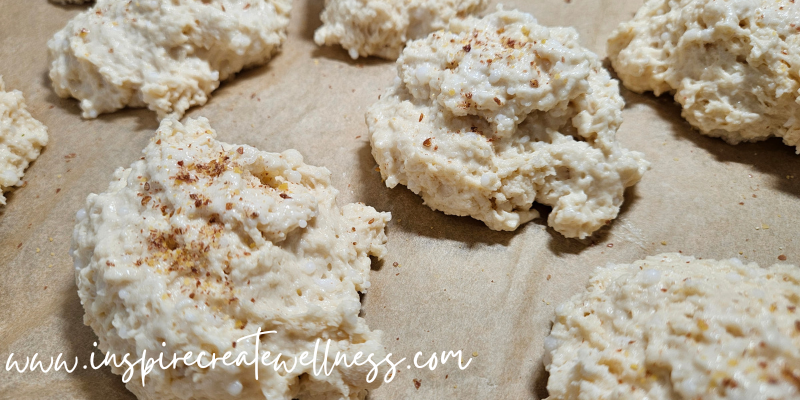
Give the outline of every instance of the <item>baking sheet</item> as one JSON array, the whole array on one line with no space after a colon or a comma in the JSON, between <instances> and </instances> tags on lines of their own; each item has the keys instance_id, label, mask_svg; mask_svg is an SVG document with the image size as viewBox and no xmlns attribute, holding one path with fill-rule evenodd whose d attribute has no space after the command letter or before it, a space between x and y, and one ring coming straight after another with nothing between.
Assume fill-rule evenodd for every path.
<instances>
[{"instance_id":1,"label":"baking sheet","mask_svg":"<svg viewBox=\"0 0 800 400\"><path fill-rule=\"evenodd\" d=\"M353 61L339 47L319 48L312 41L324 0L295 0L288 40L281 53L266 66L245 71L213 93L210 103L187 113L187 117L207 116L223 141L248 144L273 152L296 147L310 164L326 166L333 172L333 184L340 189L339 204L361 201L394 215L387 229L389 255L373 267L372 286L364 297L363 312L371 328L382 330L388 351L402 357L461 349L467 356L478 354L465 371L450 363L434 369L401 370L395 380L370 393L371 399L444 398L546 398L546 375L542 364L543 340L550 329L554 307L584 286L593 267L611 262L627 262L670 250L705 258L737 257L769 266L782 254L793 264L800 263L798 221L800 210L800 156L777 140L734 146L696 133L680 117L680 108L670 99L622 91L627 104L618 137L624 146L644 152L653 165L640 183L626 193L626 202L618 219L586 240L566 239L545 226L547 207L538 208L545 215L512 233L491 231L478 221L432 211L407 188L384 188L370 153L363 113L395 76L394 63L375 59ZM0 398L127 399L134 398L109 370L76 369L73 373L6 371L8 355L88 359L96 337L82 322L83 311L76 292L69 249L75 214L89 193L105 190L116 167L131 165L158 125L153 111L126 110L82 121L76 101L59 99L50 88L45 42L84 6L58 6L43 0L0 0L0 72L9 88L23 90L31 113L49 127L50 141L40 158L25 173L26 186L8 194L8 205L0 210ZM584 45L603 56L606 38L618 23L631 17L642 0L515 0L504 5L533 13L543 25L575 25Z\"/></svg>"}]
</instances>

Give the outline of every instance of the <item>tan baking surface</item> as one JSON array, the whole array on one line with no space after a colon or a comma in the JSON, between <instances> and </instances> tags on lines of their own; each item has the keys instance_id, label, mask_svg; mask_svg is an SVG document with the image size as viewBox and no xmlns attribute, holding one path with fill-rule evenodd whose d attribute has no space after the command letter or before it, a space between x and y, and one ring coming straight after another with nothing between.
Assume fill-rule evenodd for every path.
<instances>
[{"instance_id":1,"label":"tan baking surface","mask_svg":"<svg viewBox=\"0 0 800 400\"><path fill-rule=\"evenodd\" d=\"M444 398L538 398L546 396L541 344L550 328L554 306L583 287L593 266L628 261L671 250L706 258L742 257L768 266L783 253L791 263L800 264L800 157L778 140L734 146L692 132L671 99L623 92L627 105L618 138L627 147L645 152L653 167L628 195L621 217L586 241L567 240L544 225L544 217L527 224L514 233L493 232L474 219L445 216L422 205L420 198L404 188L385 189L370 153L363 113L394 77L394 63L372 59L352 62L340 48L317 48L311 41L323 0L296 0L285 50L266 66L246 71L214 92L209 105L193 109L187 116L207 116L223 141L250 144L269 151L298 148L309 163L330 168L334 185L341 190L340 203L361 201L394 215L388 228L389 254L371 275L373 286L365 297L364 314L371 328L385 331L384 342L391 353L412 359L415 353L463 349L467 355L479 354L464 372L449 363L434 370L402 370L394 381L373 392L371 399ZM82 310L76 291L69 249L74 215L89 193L105 190L115 168L134 162L157 126L155 114L146 110L126 110L87 121L80 118L76 101L57 98L47 78L46 41L84 6L61 7L42 0L0 0L0 72L9 88L23 90L31 113L50 128L50 144L26 174L27 186L9 194L8 206L0 209L0 398L128 399L133 397L109 370L81 370L97 338L82 322ZM574 25L586 46L603 55L605 39L618 22L631 17L642 0L552 0L544 1L518 0L505 3L533 13L544 25ZM9 354L82 358L75 373L7 372L4 365ZM412 379L422 381L417 390Z\"/></svg>"}]
</instances>

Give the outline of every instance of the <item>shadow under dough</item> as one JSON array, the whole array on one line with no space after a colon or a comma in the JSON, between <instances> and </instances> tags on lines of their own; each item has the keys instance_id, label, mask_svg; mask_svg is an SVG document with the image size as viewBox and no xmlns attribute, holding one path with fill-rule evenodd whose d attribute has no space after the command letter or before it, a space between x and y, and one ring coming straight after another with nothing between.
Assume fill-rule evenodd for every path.
<instances>
[{"instance_id":1,"label":"shadow under dough","mask_svg":"<svg viewBox=\"0 0 800 400\"><path fill-rule=\"evenodd\" d=\"M532 375L530 384L529 389L534 398L540 399L544 399L548 398L549 394L547 390L547 384L549 377L549 372L545 370L545 365L541 362L537 364L537 368Z\"/></svg>"},{"instance_id":2,"label":"shadow under dough","mask_svg":"<svg viewBox=\"0 0 800 400\"><path fill-rule=\"evenodd\" d=\"M361 57L355 60L351 58L346 50L337 44L330 46L316 46L312 53L312 58L323 58L341 62L352 65L364 65L368 66L394 63L395 61L372 56L365 58ZM324 8L324 0L307 0L308 7L305 10L305 16L301 34L303 39L313 43L315 31L323 25L320 16ZM387 82L387 87L388 85L392 82Z\"/></svg>"},{"instance_id":3,"label":"shadow under dough","mask_svg":"<svg viewBox=\"0 0 800 400\"><path fill-rule=\"evenodd\" d=\"M346 50L339 45L328 46L324 45L322 46L317 46L312 53L312 58L324 58L329 60L336 61L355 66L369 66L394 64L396 60L389 60L374 56L366 57L368 58L360 57L355 60L351 58ZM386 86L390 86L391 82L387 82Z\"/></svg>"},{"instance_id":4,"label":"shadow under dough","mask_svg":"<svg viewBox=\"0 0 800 400\"><path fill-rule=\"evenodd\" d=\"M72 10L76 9L83 10L89 9L93 4L93 2L89 2L81 4L59 3L51 0L47 2L52 6L59 8L66 11L68 10Z\"/></svg>"},{"instance_id":5,"label":"shadow under dough","mask_svg":"<svg viewBox=\"0 0 800 400\"><path fill-rule=\"evenodd\" d=\"M95 366L102 361L103 354L93 345L97 337L91 328L83 324L84 311L77 293L77 289L74 285L70 285L68 291L62 296L65 300L62 306L62 315L63 321L62 328L64 337L68 338L70 347L65 355L67 360L73 360L76 356L80 362L78 366L71 375L71 379L77 381L85 399L90 400L136 400L135 396L125 388L121 377L112 373L110 367L105 366L96 370L92 368L82 369L81 365L89 365L88 358L92 352L96 353L94 362Z\"/></svg>"},{"instance_id":6,"label":"shadow under dough","mask_svg":"<svg viewBox=\"0 0 800 400\"><path fill-rule=\"evenodd\" d=\"M54 90L52 84L49 74L49 68L42 72L40 85L48 91L45 100L50 106L59 108L72 115L80 117L81 113L78 101L73 98L63 98L57 95Z\"/></svg>"},{"instance_id":7,"label":"shadow under dough","mask_svg":"<svg viewBox=\"0 0 800 400\"><path fill-rule=\"evenodd\" d=\"M486 244L496 244L507 246L514 237L522 232L527 225L534 223L538 224L542 217L527 223L514 231L495 231L488 228L483 222L467 216L458 216L448 215L440 211L434 210L423 204L422 198L401 184L392 189L387 188L381 178L380 172L375 171L376 163L371 153L371 148L368 143L359 149L359 180L365 187L363 201L381 211L390 211L392 215L391 228L402 230L431 238L453 240L461 242L470 247ZM564 237L553 231L553 235Z\"/></svg>"},{"instance_id":8,"label":"shadow under dough","mask_svg":"<svg viewBox=\"0 0 800 400\"><path fill-rule=\"evenodd\" d=\"M325 5L325 0L307 0L306 2L307 6L305 10L305 18L303 19L302 34L303 39L313 42L315 30L323 24L320 17Z\"/></svg>"},{"instance_id":9,"label":"shadow under dough","mask_svg":"<svg viewBox=\"0 0 800 400\"><path fill-rule=\"evenodd\" d=\"M153 132L158 128L159 124L156 113L146 108L140 107L138 108L127 107L112 112L100 114L95 120L107 122L113 124L116 120L133 117L136 118L136 130L146 130ZM81 116L81 111L78 100L74 98L63 98L57 95L54 90L49 75L49 71L44 71L42 77L43 81L43 85L48 92L45 101L53 107L57 107L70 114L81 119L83 121L89 121ZM49 127L51 136L58 127Z\"/></svg>"},{"instance_id":10,"label":"shadow under dough","mask_svg":"<svg viewBox=\"0 0 800 400\"><path fill-rule=\"evenodd\" d=\"M681 115L682 106L673 99L672 94L665 93L657 97L651 92L643 94L638 94L627 89L621 83L620 92L626 104L625 109L637 105L645 105L655 110L659 117L670 124L671 131L674 137L680 140L688 141L712 155L717 162L743 164L753 168L759 172L773 176L773 181L769 183L773 188L800 198L800 179L786 179L786 175L793 175L797 170L797 164L800 159L800 155L796 154L795 148L782 143L782 139L775 137L760 142L744 142L734 145L729 144L721 138L706 136L689 124ZM604 64L609 70L613 78L618 79L606 58Z\"/></svg>"},{"instance_id":11,"label":"shadow under dough","mask_svg":"<svg viewBox=\"0 0 800 400\"><path fill-rule=\"evenodd\" d=\"M606 241L610 234L614 226L631 208L641 197L637 191L636 185L626 188L624 195L624 200L620 208L618 215L606 225L603 226L591 235L583 239L571 238L567 238L557 232L551 227L547 227L547 231L551 233L548 247L555 255L560 256L564 254L571 254L576 255L595 245ZM533 207L539 211L544 225L549 217L550 207L535 203Z\"/></svg>"}]
</instances>

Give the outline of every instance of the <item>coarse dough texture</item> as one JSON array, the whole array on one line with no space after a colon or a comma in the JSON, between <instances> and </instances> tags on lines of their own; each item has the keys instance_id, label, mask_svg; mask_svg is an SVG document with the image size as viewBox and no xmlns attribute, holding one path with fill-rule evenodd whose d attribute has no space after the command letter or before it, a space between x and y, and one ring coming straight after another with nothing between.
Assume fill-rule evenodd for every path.
<instances>
[{"instance_id":1,"label":"coarse dough texture","mask_svg":"<svg viewBox=\"0 0 800 400\"><path fill-rule=\"evenodd\" d=\"M27 109L23 95L19 90L15 90L6 92L4 82L0 75L0 205L6 205L6 199L3 193L11 187L23 185L22 177L27 166L40 155L42 147L48 143L48 134L46 126L31 116Z\"/></svg>"},{"instance_id":2,"label":"coarse dough texture","mask_svg":"<svg viewBox=\"0 0 800 400\"><path fill-rule=\"evenodd\" d=\"M398 57L407 41L423 38L430 33L447 27L448 22L481 11L486 7L488 0L326 0L325 7L320 18L324 24L315 32L314 39L318 45L332 45L339 44L348 51L351 58L375 56L393 60Z\"/></svg>"},{"instance_id":3,"label":"coarse dough texture","mask_svg":"<svg viewBox=\"0 0 800 400\"><path fill-rule=\"evenodd\" d=\"M547 223L565 236L584 238L617 216L625 188L636 184L649 166L641 153L625 150L614 139L621 121L623 102L616 83L601 66L597 56L579 45L577 32L571 28L547 28L537 24L532 15L500 9L482 19L471 18L451 24L448 31L435 32L422 40L410 42L397 62L398 76L394 83L368 111L366 116L373 154L386 185L391 188L400 183L420 195L431 208L453 215L472 216L495 230L514 230L521 224L539 216L531 207L534 201L553 206Z\"/></svg>"},{"instance_id":4,"label":"coarse dough texture","mask_svg":"<svg viewBox=\"0 0 800 400\"><path fill-rule=\"evenodd\" d=\"M60 97L73 97L79 100L83 118L91 118L126 107L146 107L157 112L159 120L170 113L179 119L189 107L206 104L210 94L223 81L244 68L265 63L276 53L285 39L292 0L146 0L134 1L99 0L93 7L75 17L48 42L51 81L56 92Z\"/></svg>"},{"instance_id":5,"label":"coarse dough texture","mask_svg":"<svg viewBox=\"0 0 800 400\"><path fill-rule=\"evenodd\" d=\"M290 368L305 350L322 362L326 340L331 338L329 364L338 351L352 361L355 353L373 354L376 361L384 358L379 331L370 331L360 312L359 294L369 287L370 256L382 257L386 252L384 228L391 216L359 203L336 207L336 190L330 186L330 172L325 168L306 165L296 149L271 154L246 145L233 145L217 141L206 119L189 119L184 125L168 117L144 151L144 157L126 169L119 168L106 193L88 195L85 209L78 212L73 237L73 255L80 298L85 310L84 322L96 332L102 352L139 357L145 351L155 359L162 350L167 364L174 355L232 352L231 361L246 353L247 360L254 358L254 337L234 344L239 338L261 331L278 331L261 337L259 360L272 361L280 352ZM350 367L337 366L329 376L298 363L291 372L276 373L273 366L260 363L255 381L254 366L217 364L214 369L180 364L177 369L154 368L142 386L138 369L126 387L142 399L360 399L381 382L379 377L369 385L365 377L371 364ZM315 339L321 339L319 353L315 353ZM124 368L113 368L115 373L124 374ZM264 360L265 350L272 354Z\"/></svg>"},{"instance_id":6,"label":"coarse dough texture","mask_svg":"<svg viewBox=\"0 0 800 400\"><path fill-rule=\"evenodd\" d=\"M782 137L785 144L796 147L800 154L800 3L790 0L647 0L631 21L623 23L614 31L608 42L608 54L614 69L626 87L636 92L652 91L657 95L669 91L683 108L682 116L704 134L722 138L730 143L763 140L772 136Z\"/></svg>"},{"instance_id":7,"label":"coarse dough texture","mask_svg":"<svg viewBox=\"0 0 800 400\"><path fill-rule=\"evenodd\" d=\"M738 259L718 261L701 259L673 253L654 256L626 265L611 265L596 269L585 291L556 308L556 319L550 335L545 341L545 362L549 377L547 387L551 400L579 399L583 400L638 399L660 400L699 399L786 400L800 398L800 268L785 264L762 268L754 263L744 264Z\"/></svg>"}]
</instances>

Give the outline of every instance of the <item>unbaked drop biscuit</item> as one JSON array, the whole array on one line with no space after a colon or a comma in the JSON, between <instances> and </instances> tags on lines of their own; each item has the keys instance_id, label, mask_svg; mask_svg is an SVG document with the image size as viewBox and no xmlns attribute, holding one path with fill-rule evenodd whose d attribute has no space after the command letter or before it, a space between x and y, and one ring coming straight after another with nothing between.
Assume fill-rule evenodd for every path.
<instances>
[{"instance_id":1,"label":"unbaked drop biscuit","mask_svg":"<svg viewBox=\"0 0 800 400\"><path fill-rule=\"evenodd\" d=\"M660 400L705 399L791 400L800 398L800 268L785 264L762 268L754 263L744 264L739 259L707 260L672 253L650 257L628 264L612 264L596 269L585 290L557 307L555 323L549 336L545 340L545 366L550 375L547 385L550 400L594 399L599 400Z\"/></svg>"},{"instance_id":2,"label":"unbaked drop biscuit","mask_svg":"<svg viewBox=\"0 0 800 400\"><path fill-rule=\"evenodd\" d=\"M323 25L315 31L314 40L319 45L331 45L340 44L349 54L351 58L375 56L394 60L399 56L405 43L409 40L424 38L430 33L447 27L448 22L483 10L487 6L488 0L326 0L324 10L321 15Z\"/></svg>"},{"instance_id":3,"label":"unbaked drop biscuit","mask_svg":"<svg viewBox=\"0 0 800 400\"><path fill-rule=\"evenodd\" d=\"M49 138L46 126L34 118L29 113L22 93L18 90L6 91L2 76L0 76L0 205L6 205L6 199L2 193L12 187L22 185L24 172L30 163L38 157L43 146L47 144Z\"/></svg>"},{"instance_id":4,"label":"unbaked drop biscuit","mask_svg":"<svg viewBox=\"0 0 800 400\"><path fill-rule=\"evenodd\" d=\"M367 389L379 386L382 376L366 381L371 365L363 361L369 354L376 363L385 358L380 331L371 331L360 314L359 293L369 288L370 256L381 257L386 253L384 227L391 217L361 203L338 206L328 169L305 164L296 149L272 154L247 145L221 143L205 118L189 119L183 124L167 117L143 152L143 157L128 168L119 168L105 193L88 195L85 209L78 211L72 246L78 292L85 311L84 321L97 334L100 349L121 359L128 353L132 361L146 353L156 360L163 352L165 364L190 352L195 356L173 368L156 367L143 379L137 366L126 387L141 399L363 399ZM230 351L232 359L259 360L257 366L244 364L201 367L192 363L202 350L207 353L201 364L208 364L212 353L221 358ZM360 366L331 365L338 355L345 355L348 365L361 353ZM280 355L292 371L266 364ZM255 351L257 331L274 333L261 335L258 355ZM125 365L111 367L116 374L126 374ZM316 365L301 364L318 358Z\"/></svg>"},{"instance_id":5,"label":"unbaked drop biscuit","mask_svg":"<svg viewBox=\"0 0 800 400\"><path fill-rule=\"evenodd\" d=\"M614 69L626 87L638 93L652 91L657 95L670 92L683 109L682 116L703 134L722 138L730 143L764 140L772 136L781 137L786 145L795 146L800 154L800 3L790 0L647 0L631 21L621 23L608 40L608 54Z\"/></svg>"},{"instance_id":6,"label":"unbaked drop biscuit","mask_svg":"<svg viewBox=\"0 0 800 400\"><path fill-rule=\"evenodd\" d=\"M99 0L95 5L74 18L48 41L50 76L55 92L62 97L79 99L83 118L91 118L126 107L146 107L157 112L159 119L171 114L179 118L192 106L205 104L219 84L244 68L266 63L278 50L285 39L292 0L163 0L133 1Z\"/></svg>"},{"instance_id":7,"label":"unbaked drop biscuit","mask_svg":"<svg viewBox=\"0 0 800 400\"><path fill-rule=\"evenodd\" d=\"M622 203L625 189L638 182L649 165L641 153L621 148L615 137L624 105L616 83L603 68L597 56L579 45L577 32L571 28L549 28L539 25L530 14L500 10L485 17L454 21L447 30L433 33L424 39L410 42L397 62L398 75L394 83L368 111L366 115L373 155L387 186L404 185L422 197L427 205L448 214L474 217L495 230L514 230L539 215L531 206L536 202L553 206L547 223L566 237L584 238L615 218Z\"/></svg>"}]
</instances>

